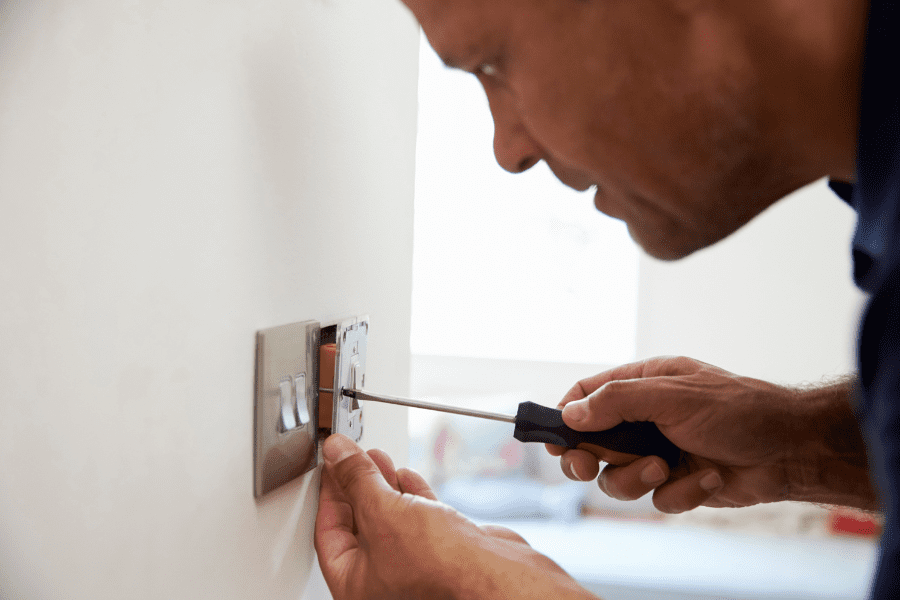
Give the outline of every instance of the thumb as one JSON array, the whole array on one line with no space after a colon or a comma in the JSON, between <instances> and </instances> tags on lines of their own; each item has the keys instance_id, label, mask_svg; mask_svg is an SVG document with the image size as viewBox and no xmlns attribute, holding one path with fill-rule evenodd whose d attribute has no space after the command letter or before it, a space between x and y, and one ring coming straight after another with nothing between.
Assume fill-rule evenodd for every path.
<instances>
[{"instance_id":1,"label":"thumb","mask_svg":"<svg viewBox=\"0 0 900 600\"><path fill-rule=\"evenodd\" d=\"M612 428L622 422L653 421L659 423L666 405L673 397L672 377L651 377L647 378L609 381L583 399L570 402L563 407L562 416L565 423L570 427L579 431L601 431Z\"/></svg>"},{"instance_id":2,"label":"thumb","mask_svg":"<svg viewBox=\"0 0 900 600\"><path fill-rule=\"evenodd\" d=\"M385 493L394 492L371 457L349 438L339 434L328 436L323 445L323 454L326 467L333 481L340 489L353 508L355 515L373 508L373 500Z\"/></svg>"}]
</instances>

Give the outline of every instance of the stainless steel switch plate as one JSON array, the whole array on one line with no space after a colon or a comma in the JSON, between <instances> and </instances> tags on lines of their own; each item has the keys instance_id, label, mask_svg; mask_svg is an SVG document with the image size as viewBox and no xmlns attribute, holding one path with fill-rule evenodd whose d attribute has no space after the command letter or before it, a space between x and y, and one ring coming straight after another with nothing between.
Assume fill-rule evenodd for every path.
<instances>
[{"instance_id":1,"label":"stainless steel switch plate","mask_svg":"<svg viewBox=\"0 0 900 600\"><path fill-rule=\"evenodd\" d=\"M317 441L318 357L320 341L320 325L318 321L306 321L257 331L256 359L254 484L255 496L259 497L314 468L318 462Z\"/></svg>"},{"instance_id":2,"label":"stainless steel switch plate","mask_svg":"<svg viewBox=\"0 0 900 600\"><path fill-rule=\"evenodd\" d=\"M336 354L334 384L334 404L332 420L332 432L343 434L358 442L362 438L363 428L363 411L356 399L343 396L339 391L344 388L362 388L365 384L365 370L369 321L366 315L337 322L336 330Z\"/></svg>"}]
</instances>

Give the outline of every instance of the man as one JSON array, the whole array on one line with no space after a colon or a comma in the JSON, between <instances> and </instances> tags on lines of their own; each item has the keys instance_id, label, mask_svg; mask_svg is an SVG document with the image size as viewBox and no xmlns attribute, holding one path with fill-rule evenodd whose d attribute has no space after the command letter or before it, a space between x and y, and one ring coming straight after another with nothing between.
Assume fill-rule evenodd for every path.
<instances>
[{"instance_id":1,"label":"man","mask_svg":"<svg viewBox=\"0 0 900 600\"><path fill-rule=\"evenodd\" d=\"M474 73L486 91L495 124L494 150L501 167L520 173L543 159L563 182L579 190L596 186L595 204L600 211L625 221L633 238L652 256L675 260L723 239L787 193L823 176L856 184L834 184L852 203L860 218L853 251L856 283L872 295L860 328L858 385L849 380L815 389L796 390L738 376L687 358L655 359L621 367L577 383L561 403L566 423L578 430L603 430L623 421L651 420L684 451L682 463L671 472L662 459L549 447L573 480L595 479L608 495L630 500L652 491L655 506L668 513L701 506L742 506L781 500L813 501L885 510L886 527L873 598L892 598L900 594L900 537L897 533L900 466L900 215L900 102L895 88L899 11L887 1L758 0L404 0L445 63ZM591 598L555 564L530 549L516 534L502 528L480 528L440 503L419 475L393 466L382 452L363 453L344 437L328 439L315 543L325 577L336 598Z\"/></svg>"}]
</instances>

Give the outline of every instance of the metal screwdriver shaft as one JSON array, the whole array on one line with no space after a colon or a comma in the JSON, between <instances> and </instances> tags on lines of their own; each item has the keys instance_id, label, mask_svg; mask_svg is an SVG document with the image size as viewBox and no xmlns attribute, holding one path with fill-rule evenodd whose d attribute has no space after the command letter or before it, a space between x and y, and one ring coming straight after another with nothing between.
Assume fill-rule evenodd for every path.
<instances>
[{"instance_id":1,"label":"metal screwdriver shaft","mask_svg":"<svg viewBox=\"0 0 900 600\"><path fill-rule=\"evenodd\" d=\"M517 422L515 416L470 409L467 409L405 398L376 394L364 390L356 389L345 389L341 390L343 395L361 400L369 400L399 405L432 410L475 417L513 423Z\"/></svg>"},{"instance_id":2,"label":"metal screwdriver shaft","mask_svg":"<svg viewBox=\"0 0 900 600\"><path fill-rule=\"evenodd\" d=\"M367 400L438 411L511 423L515 425L513 437L522 442L548 443L569 448L582 448L589 449L593 446L626 454L634 454L640 456L655 455L663 458L673 469L679 464L682 454L680 449L663 435L653 422L623 422L605 431L585 432L577 431L569 427L562 421L562 410L548 407L528 401L520 403L515 416L456 407L399 397L376 394L364 390L343 388L340 394L359 400ZM334 392L330 389L319 388L324 392ZM599 458L604 456L595 452Z\"/></svg>"}]
</instances>

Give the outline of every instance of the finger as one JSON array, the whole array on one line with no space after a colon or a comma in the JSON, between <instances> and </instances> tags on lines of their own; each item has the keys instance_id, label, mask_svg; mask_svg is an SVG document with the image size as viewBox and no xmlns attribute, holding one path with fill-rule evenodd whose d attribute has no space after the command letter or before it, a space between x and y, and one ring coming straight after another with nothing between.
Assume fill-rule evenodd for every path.
<instances>
[{"instance_id":1,"label":"finger","mask_svg":"<svg viewBox=\"0 0 900 600\"><path fill-rule=\"evenodd\" d=\"M406 468L397 469L397 475L400 487L400 491L427 498L436 501L437 497L433 490L423 477L416 471Z\"/></svg>"},{"instance_id":2,"label":"finger","mask_svg":"<svg viewBox=\"0 0 900 600\"><path fill-rule=\"evenodd\" d=\"M574 385L564 397L556 408L560 408L573 401L583 399L611 381L641 379L651 377L674 376L692 373L705 364L690 358L663 356L643 360L623 365L581 380Z\"/></svg>"},{"instance_id":3,"label":"finger","mask_svg":"<svg viewBox=\"0 0 900 600\"><path fill-rule=\"evenodd\" d=\"M530 546L526 540L521 535L510 529L502 526L494 525L481 525L480 529L486 533L494 537L524 544Z\"/></svg>"},{"instance_id":4,"label":"finger","mask_svg":"<svg viewBox=\"0 0 900 600\"><path fill-rule=\"evenodd\" d=\"M617 465L629 464L642 457L639 455L619 452L602 447L594 444L586 443L581 443L576 447L593 455L599 461Z\"/></svg>"},{"instance_id":5,"label":"finger","mask_svg":"<svg viewBox=\"0 0 900 600\"><path fill-rule=\"evenodd\" d=\"M647 367L647 361L641 361L621 366L578 381L565 395L556 407L561 409L570 403L584 399L603 385L611 381L624 379L628 380L642 377ZM552 444L545 444L546 451L553 456L562 456L569 448Z\"/></svg>"},{"instance_id":6,"label":"finger","mask_svg":"<svg viewBox=\"0 0 900 600\"><path fill-rule=\"evenodd\" d=\"M629 463L641 456L637 455L618 452L601 447L594 444L580 443L578 448L589 452L601 461L616 464L624 464ZM562 456L571 449L569 448L552 444L544 444L549 453L554 456Z\"/></svg>"},{"instance_id":7,"label":"finger","mask_svg":"<svg viewBox=\"0 0 900 600\"><path fill-rule=\"evenodd\" d=\"M566 404L562 412L563 421L570 427L578 431L601 431L612 428L622 422L653 421L660 425L667 424L669 413L680 404L679 400L687 394L696 393L682 378L665 376L639 379L609 381L585 398Z\"/></svg>"},{"instance_id":8,"label":"finger","mask_svg":"<svg viewBox=\"0 0 900 600\"><path fill-rule=\"evenodd\" d=\"M323 469L320 492L319 507L315 523L314 545L327 582L344 567L350 556L349 552L358 548L358 541L354 533L353 510L328 471Z\"/></svg>"},{"instance_id":9,"label":"finger","mask_svg":"<svg viewBox=\"0 0 900 600\"><path fill-rule=\"evenodd\" d=\"M573 401L583 399L610 381L621 379L632 379L640 377L643 370L643 361L620 366L578 381L565 395L556 408L560 408Z\"/></svg>"},{"instance_id":10,"label":"finger","mask_svg":"<svg viewBox=\"0 0 900 600\"><path fill-rule=\"evenodd\" d=\"M568 448L548 443L549 444L544 444L547 451L553 456L560 456L568 450Z\"/></svg>"},{"instance_id":11,"label":"finger","mask_svg":"<svg viewBox=\"0 0 900 600\"><path fill-rule=\"evenodd\" d=\"M379 468L370 456L346 436L335 434L328 437L323 444L323 454L326 468L339 490L343 493L353 510L358 527L377 519L373 513L379 504L379 500L388 494L396 492L386 481Z\"/></svg>"},{"instance_id":12,"label":"finger","mask_svg":"<svg viewBox=\"0 0 900 600\"><path fill-rule=\"evenodd\" d=\"M373 449L366 452L377 466L385 479L390 486L396 490L400 491L397 475L393 462L389 455L380 449Z\"/></svg>"},{"instance_id":13,"label":"finger","mask_svg":"<svg viewBox=\"0 0 900 600\"><path fill-rule=\"evenodd\" d=\"M691 372L692 366L698 362L680 357L656 357L653 358L626 364L617 367L578 381L568 392L558 406L560 408L573 401L583 399L611 381L637 379L667 375L676 375Z\"/></svg>"},{"instance_id":14,"label":"finger","mask_svg":"<svg viewBox=\"0 0 900 600\"><path fill-rule=\"evenodd\" d=\"M653 498L654 506L662 512L672 514L681 513L693 509L710 500L723 486L722 476L715 469L707 469L676 480L658 487L654 493Z\"/></svg>"},{"instance_id":15,"label":"finger","mask_svg":"<svg viewBox=\"0 0 900 600\"><path fill-rule=\"evenodd\" d=\"M618 500L636 500L661 485L669 478L669 468L665 461L658 457L648 456L623 466L607 465L600 474L597 481L601 490L609 496Z\"/></svg>"},{"instance_id":16,"label":"finger","mask_svg":"<svg viewBox=\"0 0 900 600\"><path fill-rule=\"evenodd\" d=\"M570 449L561 456L560 463L561 469L566 476L570 479L581 482L593 480L599 474L599 461L592 453L579 449Z\"/></svg>"}]
</instances>

